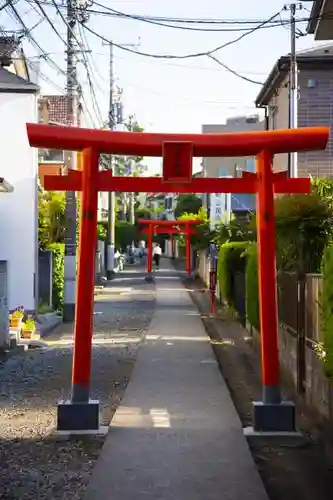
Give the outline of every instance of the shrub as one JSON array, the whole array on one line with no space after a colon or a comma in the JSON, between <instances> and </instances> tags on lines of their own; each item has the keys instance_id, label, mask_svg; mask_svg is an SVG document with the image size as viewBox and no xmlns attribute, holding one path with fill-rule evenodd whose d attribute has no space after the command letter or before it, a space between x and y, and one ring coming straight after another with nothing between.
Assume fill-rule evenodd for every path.
<instances>
[{"instance_id":1,"label":"shrub","mask_svg":"<svg viewBox=\"0 0 333 500\"><path fill-rule=\"evenodd\" d=\"M64 257L65 249L64 244L60 243L53 243L47 248L52 252L53 258L53 264L52 285L53 295L52 293L53 301L53 306L54 310L62 311L64 299Z\"/></svg>"},{"instance_id":2,"label":"shrub","mask_svg":"<svg viewBox=\"0 0 333 500\"><path fill-rule=\"evenodd\" d=\"M248 248L246 252L246 274L245 278L246 282L246 313L248 322L259 332L260 326L259 299L258 269L258 258L257 247L256 243L252 243Z\"/></svg>"},{"instance_id":3,"label":"shrub","mask_svg":"<svg viewBox=\"0 0 333 500\"><path fill-rule=\"evenodd\" d=\"M244 271L245 265L245 252L249 245L249 241L240 241L236 242L230 242L226 243L220 247L218 258L218 268L217 270L221 296L223 300L227 302L231 306L233 306L232 288L231 290L232 282L232 276L234 272L240 271L240 272Z\"/></svg>"},{"instance_id":4,"label":"shrub","mask_svg":"<svg viewBox=\"0 0 333 500\"><path fill-rule=\"evenodd\" d=\"M133 225L126 221L120 220L116 220L115 231L116 249L124 249L134 241L137 239L138 235L137 227Z\"/></svg>"},{"instance_id":5,"label":"shrub","mask_svg":"<svg viewBox=\"0 0 333 500\"><path fill-rule=\"evenodd\" d=\"M331 238L332 232L332 210L325 201L317 193L309 195L287 195L277 198L275 202L276 218L276 239L277 257L278 269L287 271L300 270L304 272L319 272L323 253Z\"/></svg>"},{"instance_id":6,"label":"shrub","mask_svg":"<svg viewBox=\"0 0 333 500\"><path fill-rule=\"evenodd\" d=\"M333 246L328 246L324 252L322 262L322 271L323 279L321 297L321 309L320 313L321 317L321 327L324 339L323 344L323 348L325 353L324 362L325 372L327 376L332 377L333 375Z\"/></svg>"}]
</instances>

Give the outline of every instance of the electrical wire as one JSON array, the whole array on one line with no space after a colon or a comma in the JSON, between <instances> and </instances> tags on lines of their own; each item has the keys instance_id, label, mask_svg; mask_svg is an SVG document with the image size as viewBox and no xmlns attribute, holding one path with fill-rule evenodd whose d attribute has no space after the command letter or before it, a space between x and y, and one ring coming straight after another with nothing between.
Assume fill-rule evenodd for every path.
<instances>
[{"instance_id":1,"label":"electrical wire","mask_svg":"<svg viewBox=\"0 0 333 500\"><path fill-rule=\"evenodd\" d=\"M0 12L4 9L10 4L10 0L5 0L4 4L0 7Z\"/></svg>"},{"instance_id":2,"label":"electrical wire","mask_svg":"<svg viewBox=\"0 0 333 500\"><path fill-rule=\"evenodd\" d=\"M42 5L38 0L34 0L34 2L37 6L38 8L41 12L45 20L47 21L51 28L58 37L65 45L67 48L67 43L64 39L63 37L54 25L50 19L48 15Z\"/></svg>"},{"instance_id":3,"label":"electrical wire","mask_svg":"<svg viewBox=\"0 0 333 500\"><path fill-rule=\"evenodd\" d=\"M35 3L48 23L51 27L52 29L65 46L67 49L67 43L66 41L54 25L50 19L44 8L42 6L39 0L34 0ZM82 91L81 96L83 102L86 107L87 114L88 114L93 124L94 124L94 120L91 114L90 113L89 109L85 102L85 98ZM61 89L62 91L63 93L63 89Z\"/></svg>"},{"instance_id":4,"label":"electrical wire","mask_svg":"<svg viewBox=\"0 0 333 500\"><path fill-rule=\"evenodd\" d=\"M97 117L98 117L99 125L102 126L103 122L103 117L101 111L95 91L94 86L92 79L91 73L94 74L94 72L90 63L89 58L85 53L84 50L85 50L84 41L82 36L81 34L82 42L79 47L83 49L82 55L83 54L84 67L87 75L89 88L91 94L93 107ZM79 26L79 30L82 29L80 25ZM89 44L88 47L89 49Z\"/></svg>"},{"instance_id":5,"label":"electrical wire","mask_svg":"<svg viewBox=\"0 0 333 500\"><path fill-rule=\"evenodd\" d=\"M167 16L154 16L146 15L142 16L134 14L121 13L117 14L113 13L111 8L103 5L96 2L92 2L92 5L99 5L104 9L103 11L90 8L84 9L88 13L99 15L104 15L108 17L121 18L126 18L128 16L144 20L149 20L172 23L208 25L256 25L262 23L263 19L213 19L203 18L199 19L191 18L178 18ZM328 18L333 18L333 12L320 16L321 15L296 19L296 22L307 22L312 19ZM40 0L42 4L50 6L50 1ZM58 5L59 10L67 7L63 3ZM272 21L272 25L279 24L279 20ZM81 12L83 8L79 7L75 10ZM286 20L286 24L290 24L290 20ZM31 2L34 0L26 0L26 2Z\"/></svg>"},{"instance_id":6,"label":"electrical wire","mask_svg":"<svg viewBox=\"0 0 333 500\"><path fill-rule=\"evenodd\" d=\"M104 93L105 89L102 88L100 84L100 80L106 82L105 78L103 77L99 71L98 67L94 60L94 59L91 55L92 51L90 49L89 42L85 32L81 25L80 24L79 29L79 30L83 45L88 48L87 55L87 59L91 60L90 61L90 64L94 78L96 83L96 87L98 88L100 92Z\"/></svg>"},{"instance_id":7,"label":"electrical wire","mask_svg":"<svg viewBox=\"0 0 333 500\"><path fill-rule=\"evenodd\" d=\"M82 54L83 62L87 75L89 87L91 92L92 100L93 107L99 122L103 123L102 113L101 112L95 92L90 73L89 64L85 52L85 48L82 43L78 38L76 34L61 11L59 10L55 0L51 0L57 12L60 16L66 27L70 31L78 46ZM84 96L82 92L82 97L84 101ZM65 41L66 45L67 47L67 43ZM86 105L86 106L88 110L88 106Z\"/></svg>"},{"instance_id":8,"label":"electrical wire","mask_svg":"<svg viewBox=\"0 0 333 500\"><path fill-rule=\"evenodd\" d=\"M230 73L239 78L250 83L260 85L260 86L264 85L264 83L256 80L254 80L244 75L243 75L236 71L231 68L211 54L210 54L206 57L208 57L217 63Z\"/></svg>"},{"instance_id":9,"label":"electrical wire","mask_svg":"<svg viewBox=\"0 0 333 500\"><path fill-rule=\"evenodd\" d=\"M234 44L240 41L247 36L252 34L261 29L264 25L268 23L273 19L277 17L280 13L280 11L264 21L260 24L242 34L236 38L210 50L203 52L192 53L183 55L160 54L148 53L131 49L128 47L112 42L113 45L122 50L136 54L141 56L154 58L157 59L187 59L194 58L211 55L218 51ZM107 43L112 43L108 39L96 32L86 25L84 25L84 28L91 33L102 40Z\"/></svg>"},{"instance_id":10,"label":"electrical wire","mask_svg":"<svg viewBox=\"0 0 333 500\"><path fill-rule=\"evenodd\" d=\"M42 80L43 80L47 83L51 84L61 92L63 92L63 88L56 84L52 81L40 70L39 69L38 74ZM33 64L30 60L29 58L25 58L26 64L34 73L36 70ZM6 35L6 32L3 26L0 25L0 30L3 35ZM36 57L40 58L43 56L38 56ZM18 60L22 58L16 58Z\"/></svg>"},{"instance_id":11,"label":"electrical wire","mask_svg":"<svg viewBox=\"0 0 333 500\"><path fill-rule=\"evenodd\" d=\"M162 22L152 19L148 16L143 16L125 13L117 10L110 7L104 6L97 2L93 2L93 4L103 8L108 11L119 17L121 17L126 19L135 20L159 26L176 29L193 31L200 32L236 32L247 31L249 27L229 28L201 28L189 26L182 26L175 24L170 24L172 20L168 22ZM270 28L280 26L280 23L275 23L271 25L263 26L263 28ZM283 21L281 18L281 23L291 24L289 20ZM251 22L251 24L260 24L260 22ZM244 22L245 23L239 22L239 24L249 24ZM172 21L182 23L182 21Z\"/></svg>"},{"instance_id":12,"label":"electrical wire","mask_svg":"<svg viewBox=\"0 0 333 500\"><path fill-rule=\"evenodd\" d=\"M28 28L22 19L14 4L13 5L13 0L8 0L8 6L6 7L9 7L13 13L16 19L18 20L22 27L25 35L31 42L41 53L45 59L50 64L59 72L64 75L66 75L66 72L49 57L47 53L36 40L32 34L31 33L31 29Z\"/></svg>"},{"instance_id":13,"label":"electrical wire","mask_svg":"<svg viewBox=\"0 0 333 500\"><path fill-rule=\"evenodd\" d=\"M66 76L67 76L66 72L61 68L50 58L48 54L41 46L31 34L31 30L26 26L19 13L15 7L12 0L8 0L8 5L12 10L15 17L20 23L26 36L30 39L33 44L41 53L40 57L47 61L48 63L53 65L57 70L57 71ZM53 26L53 30L62 41L67 48L67 43L58 31L53 25L46 12L40 4L39 0L34 0L34 2L41 10L43 15L43 19L46 19L49 24ZM63 92L64 89L60 87L52 81L45 75L44 76L40 70L39 72L41 78L45 81L51 84L59 89ZM90 118L93 122L93 118L91 115L88 107L85 101L83 93L82 94L82 100L83 100ZM27 63L31 69L35 70L34 69L31 64L27 60ZM65 17L64 19L65 23L66 21Z\"/></svg>"}]
</instances>

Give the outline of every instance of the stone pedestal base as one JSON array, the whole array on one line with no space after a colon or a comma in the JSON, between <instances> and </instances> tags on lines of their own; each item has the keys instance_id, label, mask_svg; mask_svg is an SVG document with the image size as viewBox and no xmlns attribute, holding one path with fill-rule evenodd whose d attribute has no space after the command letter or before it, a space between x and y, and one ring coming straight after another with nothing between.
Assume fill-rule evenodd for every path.
<instances>
[{"instance_id":1,"label":"stone pedestal base","mask_svg":"<svg viewBox=\"0 0 333 500\"><path fill-rule=\"evenodd\" d=\"M147 273L146 277L145 278L146 282L151 283L152 281L153 283L155 279L153 273Z\"/></svg>"},{"instance_id":2,"label":"stone pedestal base","mask_svg":"<svg viewBox=\"0 0 333 500\"><path fill-rule=\"evenodd\" d=\"M257 432L296 432L295 419L295 407L293 403L285 401L278 404L267 404L263 402L253 402L253 429Z\"/></svg>"},{"instance_id":3,"label":"stone pedestal base","mask_svg":"<svg viewBox=\"0 0 333 500\"><path fill-rule=\"evenodd\" d=\"M71 401L61 401L58 403L57 418L57 431L91 431L99 429L99 401L90 400L89 402L83 403L74 403Z\"/></svg>"}]
</instances>

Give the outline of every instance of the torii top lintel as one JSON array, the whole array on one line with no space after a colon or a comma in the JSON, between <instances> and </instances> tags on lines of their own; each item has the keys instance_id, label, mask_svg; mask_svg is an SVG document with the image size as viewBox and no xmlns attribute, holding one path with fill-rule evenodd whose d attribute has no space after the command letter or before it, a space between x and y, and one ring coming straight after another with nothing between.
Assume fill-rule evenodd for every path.
<instances>
[{"instance_id":1,"label":"torii top lintel","mask_svg":"<svg viewBox=\"0 0 333 500\"><path fill-rule=\"evenodd\" d=\"M201 221L197 219L191 219L171 220L149 219L141 218L143 219L138 219L138 223L141 224L145 224L155 226L166 226L170 227L177 226L196 225L200 225Z\"/></svg>"},{"instance_id":2,"label":"torii top lintel","mask_svg":"<svg viewBox=\"0 0 333 500\"><path fill-rule=\"evenodd\" d=\"M193 157L256 156L261 150L269 150L272 154L325 149L329 135L329 127L311 127L288 130L256 131L243 133L211 134L172 134L108 131L72 127L52 126L41 124L27 123L27 131L30 145L34 147L76 151L80 151L86 148L91 148L100 153L133 156L163 156L163 146L167 143L188 143L191 147Z\"/></svg>"}]
</instances>

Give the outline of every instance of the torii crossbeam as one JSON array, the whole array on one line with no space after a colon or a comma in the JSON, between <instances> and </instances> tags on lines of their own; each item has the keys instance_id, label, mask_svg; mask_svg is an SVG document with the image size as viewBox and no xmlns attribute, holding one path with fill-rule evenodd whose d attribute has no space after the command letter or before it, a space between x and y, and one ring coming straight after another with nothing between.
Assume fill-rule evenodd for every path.
<instances>
[{"instance_id":1,"label":"torii crossbeam","mask_svg":"<svg viewBox=\"0 0 333 500\"><path fill-rule=\"evenodd\" d=\"M34 147L78 151L83 150L84 155L82 172L71 171L65 176L45 176L44 189L82 191L76 314L75 319L72 390L72 400L58 405L58 430L99 430L99 403L89 401L92 337L92 322L94 295L94 271L97 236L97 226L98 191L201 193L232 192L257 194L257 225L262 366L263 402L254 402L254 431L295 431L295 413L293 404L281 401L278 344L278 326L276 280L275 245L274 193L310 193L310 179L289 179L285 172L273 173L272 162L274 154L325 149L329 136L329 128L321 127L228 134L158 134L130 132L104 131L33 124L26 124L30 145ZM163 156L163 175L159 178L116 177L109 171L99 171L99 153L136 156ZM257 156L257 172L238 178L192 178L192 159L196 157Z\"/></svg>"}]
</instances>

